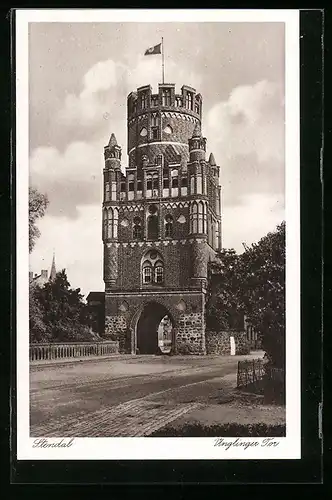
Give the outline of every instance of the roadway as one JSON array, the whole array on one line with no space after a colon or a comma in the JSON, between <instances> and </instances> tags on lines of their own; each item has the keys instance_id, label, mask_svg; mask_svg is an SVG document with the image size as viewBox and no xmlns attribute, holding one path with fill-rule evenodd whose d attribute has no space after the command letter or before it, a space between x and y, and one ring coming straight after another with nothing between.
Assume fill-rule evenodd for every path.
<instances>
[{"instance_id":1,"label":"roadway","mask_svg":"<svg viewBox=\"0 0 332 500\"><path fill-rule=\"evenodd\" d=\"M77 437L146 436L161 427L211 401L211 397L226 398L230 388L235 386L238 360L257 356L257 352L249 356L187 356L183 357L153 356L127 356L94 360L88 359L80 362L31 365L30 372L30 437Z\"/></svg>"}]
</instances>

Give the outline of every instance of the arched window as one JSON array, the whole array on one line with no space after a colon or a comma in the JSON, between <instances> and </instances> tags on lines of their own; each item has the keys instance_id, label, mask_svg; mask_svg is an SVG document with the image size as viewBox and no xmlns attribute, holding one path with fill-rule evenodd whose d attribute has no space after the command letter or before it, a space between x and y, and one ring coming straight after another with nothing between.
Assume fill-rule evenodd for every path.
<instances>
[{"instance_id":1,"label":"arched window","mask_svg":"<svg viewBox=\"0 0 332 500\"><path fill-rule=\"evenodd\" d=\"M128 198L129 200L133 200L134 198L135 177L134 174L129 174L128 179Z\"/></svg>"},{"instance_id":2,"label":"arched window","mask_svg":"<svg viewBox=\"0 0 332 500\"><path fill-rule=\"evenodd\" d=\"M171 193L173 197L179 196L178 195L178 169L173 169L171 172L171 189L172 187Z\"/></svg>"},{"instance_id":3,"label":"arched window","mask_svg":"<svg viewBox=\"0 0 332 500\"><path fill-rule=\"evenodd\" d=\"M152 282L153 275L152 274L152 267L151 262L147 261L145 261L143 265L143 282L144 284L148 284Z\"/></svg>"},{"instance_id":4,"label":"arched window","mask_svg":"<svg viewBox=\"0 0 332 500\"><path fill-rule=\"evenodd\" d=\"M141 99L141 108L144 109L148 106L147 105L148 97L146 92L144 92L143 94L142 92Z\"/></svg>"},{"instance_id":5,"label":"arched window","mask_svg":"<svg viewBox=\"0 0 332 500\"><path fill-rule=\"evenodd\" d=\"M212 226L212 217L210 214L208 221L208 241L210 246L213 247L213 243Z\"/></svg>"},{"instance_id":6,"label":"arched window","mask_svg":"<svg viewBox=\"0 0 332 500\"><path fill-rule=\"evenodd\" d=\"M142 261L142 280L143 284L155 284L160 285L164 283L164 264L163 259L160 253L155 250L149 250L144 254Z\"/></svg>"},{"instance_id":7,"label":"arched window","mask_svg":"<svg viewBox=\"0 0 332 500\"><path fill-rule=\"evenodd\" d=\"M186 108L190 110L192 110L193 101L193 97L192 93L188 92L186 95Z\"/></svg>"},{"instance_id":8,"label":"arched window","mask_svg":"<svg viewBox=\"0 0 332 500\"><path fill-rule=\"evenodd\" d=\"M109 208L108 213L107 233L107 238L112 238L113 236L113 212L112 208Z\"/></svg>"},{"instance_id":9,"label":"arched window","mask_svg":"<svg viewBox=\"0 0 332 500\"><path fill-rule=\"evenodd\" d=\"M195 179L194 175L191 175L190 180L190 194L194 194L195 192Z\"/></svg>"},{"instance_id":10,"label":"arched window","mask_svg":"<svg viewBox=\"0 0 332 500\"><path fill-rule=\"evenodd\" d=\"M109 182L106 182L105 185L105 202L110 201L110 186Z\"/></svg>"},{"instance_id":11,"label":"arched window","mask_svg":"<svg viewBox=\"0 0 332 500\"><path fill-rule=\"evenodd\" d=\"M164 279L164 269L163 262L161 261L157 261L154 267L154 281L159 284L163 283Z\"/></svg>"},{"instance_id":12,"label":"arched window","mask_svg":"<svg viewBox=\"0 0 332 500\"><path fill-rule=\"evenodd\" d=\"M162 94L162 106L170 106L171 104L171 90L169 89L163 89Z\"/></svg>"},{"instance_id":13,"label":"arched window","mask_svg":"<svg viewBox=\"0 0 332 500\"><path fill-rule=\"evenodd\" d=\"M182 105L182 101L181 97L176 97L175 101L175 105L178 107L181 107Z\"/></svg>"},{"instance_id":14,"label":"arched window","mask_svg":"<svg viewBox=\"0 0 332 500\"><path fill-rule=\"evenodd\" d=\"M198 167L197 178L197 194L203 194L203 190L202 175L202 167L200 166Z\"/></svg>"},{"instance_id":15,"label":"arched window","mask_svg":"<svg viewBox=\"0 0 332 500\"><path fill-rule=\"evenodd\" d=\"M188 181L187 174L186 172L182 174L181 183L181 194L182 196L186 196L187 195L187 191Z\"/></svg>"},{"instance_id":16,"label":"arched window","mask_svg":"<svg viewBox=\"0 0 332 500\"><path fill-rule=\"evenodd\" d=\"M123 200L125 199L126 195L126 182L124 178L122 181L121 179L120 188L120 199Z\"/></svg>"},{"instance_id":17,"label":"arched window","mask_svg":"<svg viewBox=\"0 0 332 500\"><path fill-rule=\"evenodd\" d=\"M207 220L208 214L208 204L206 203L204 203L203 224L203 231L206 235L208 231L208 224Z\"/></svg>"},{"instance_id":18,"label":"arched window","mask_svg":"<svg viewBox=\"0 0 332 500\"><path fill-rule=\"evenodd\" d=\"M114 208L113 213L113 238L117 238L118 236L118 209L116 208Z\"/></svg>"},{"instance_id":19,"label":"arched window","mask_svg":"<svg viewBox=\"0 0 332 500\"><path fill-rule=\"evenodd\" d=\"M153 127L157 127L159 124L159 119L158 115L154 113L154 114L151 115L151 126Z\"/></svg>"},{"instance_id":20,"label":"arched window","mask_svg":"<svg viewBox=\"0 0 332 500\"><path fill-rule=\"evenodd\" d=\"M165 237L173 237L173 218L169 213L165 218Z\"/></svg>"},{"instance_id":21,"label":"arched window","mask_svg":"<svg viewBox=\"0 0 332 500\"><path fill-rule=\"evenodd\" d=\"M156 205L150 205L149 208L149 214L147 219L148 239L157 239L159 235L159 230L158 226L159 224L158 209Z\"/></svg>"},{"instance_id":22,"label":"arched window","mask_svg":"<svg viewBox=\"0 0 332 500\"><path fill-rule=\"evenodd\" d=\"M168 169L163 169L163 197L168 197L169 195L169 173Z\"/></svg>"},{"instance_id":23,"label":"arched window","mask_svg":"<svg viewBox=\"0 0 332 500\"><path fill-rule=\"evenodd\" d=\"M103 238L105 238L105 240L108 236L108 210L105 208L103 211Z\"/></svg>"},{"instance_id":24,"label":"arched window","mask_svg":"<svg viewBox=\"0 0 332 500\"><path fill-rule=\"evenodd\" d=\"M115 201L116 199L116 194L117 186L115 181L112 181L111 186L111 197L112 201Z\"/></svg>"},{"instance_id":25,"label":"arched window","mask_svg":"<svg viewBox=\"0 0 332 500\"><path fill-rule=\"evenodd\" d=\"M152 174L150 173L149 172L146 176L146 197L150 198L151 196L152 198Z\"/></svg>"},{"instance_id":26,"label":"arched window","mask_svg":"<svg viewBox=\"0 0 332 500\"><path fill-rule=\"evenodd\" d=\"M215 249L216 249L216 236L215 223L213 219L212 220L212 248Z\"/></svg>"},{"instance_id":27,"label":"arched window","mask_svg":"<svg viewBox=\"0 0 332 500\"><path fill-rule=\"evenodd\" d=\"M198 232L198 206L196 202L194 202L191 207L191 221L192 233L194 233L194 234Z\"/></svg>"},{"instance_id":28,"label":"arched window","mask_svg":"<svg viewBox=\"0 0 332 500\"><path fill-rule=\"evenodd\" d=\"M137 197L139 200L142 196L143 188L143 183L141 179L137 179Z\"/></svg>"},{"instance_id":29,"label":"arched window","mask_svg":"<svg viewBox=\"0 0 332 500\"><path fill-rule=\"evenodd\" d=\"M204 218L204 206L203 202L199 202L198 207L198 233L203 233L204 231L204 222L203 224Z\"/></svg>"},{"instance_id":30,"label":"arched window","mask_svg":"<svg viewBox=\"0 0 332 500\"><path fill-rule=\"evenodd\" d=\"M139 217L135 217L133 221L134 225L133 226L133 239L136 240L142 240L143 233L142 228L141 218Z\"/></svg>"},{"instance_id":31,"label":"arched window","mask_svg":"<svg viewBox=\"0 0 332 500\"><path fill-rule=\"evenodd\" d=\"M216 226L215 241L215 249L218 249L219 247L219 224L220 223L216 222Z\"/></svg>"},{"instance_id":32,"label":"arched window","mask_svg":"<svg viewBox=\"0 0 332 500\"><path fill-rule=\"evenodd\" d=\"M156 157L156 161L155 159L156 165L161 165L162 167L163 163L163 156L162 154L158 154Z\"/></svg>"},{"instance_id":33,"label":"arched window","mask_svg":"<svg viewBox=\"0 0 332 500\"><path fill-rule=\"evenodd\" d=\"M158 196L159 194L159 175L158 173L154 173L152 176L152 195L154 196Z\"/></svg>"}]
</instances>

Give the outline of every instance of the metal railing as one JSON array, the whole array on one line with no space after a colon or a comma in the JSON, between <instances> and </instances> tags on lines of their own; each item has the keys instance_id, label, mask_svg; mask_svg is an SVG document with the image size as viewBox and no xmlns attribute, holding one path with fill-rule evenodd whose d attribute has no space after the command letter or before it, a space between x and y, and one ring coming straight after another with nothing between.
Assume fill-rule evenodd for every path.
<instances>
[{"instance_id":1,"label":"metal railing","mask_svg":"<svg viewBox=\"0 0 332 500\"><path fill-rule=\"evenodd\" d=\"M265 364L263 359L257 358L259 359L239 361L238 363L237 380L237 387L242 388L250 386L254 386L260 384L265 374Z\"/></svg>"},{"instance_id":2,"label":"metal railing","mask_svg":"<svg viewBox=\"0 0 332 500\"><path fill-rule=\"evenodd\" d=\"M53 344L46 343L30 344L29 351L29 357L30 361L63 359L66 358L73 358L97 356L106 356L112 354L117 354L119 351L119 343L116 341L104 341L106 342L86 343L51 343Z\"/></svg>"}]
</instances>

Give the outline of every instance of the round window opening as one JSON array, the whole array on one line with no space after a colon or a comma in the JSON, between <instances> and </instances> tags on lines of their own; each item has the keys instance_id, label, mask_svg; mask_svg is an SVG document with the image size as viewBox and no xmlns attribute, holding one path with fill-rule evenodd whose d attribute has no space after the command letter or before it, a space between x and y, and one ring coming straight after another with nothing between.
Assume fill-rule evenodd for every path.
<instances>
[{"instance_id":1,"label":"round window opening","mask_svg":"<svg viewBox=\"0 0 332 500\"><path fill-rule=\"evenodd\" d=\"M149 213L152 214L152 215L157 213L157 209L158 210L156 205L150 205L148 211L149 209Z\"/></svg>"},{"instance_id":2,"label":"round window opening","mask_svg":"<svg viewBox=\"0 0 332 500\"><path fill-rule=\"evenodd\" d=\"M144 127L143 127L140 132L140 134L143 138L144 137L147 135L147 129Z\"/></svg>"},{"instance_id":3,"label":"round window opening","mask_svg":"<svg viewBox=\"0 0 332 500\"><path fill-rule=\"evenodd\" d=\"M149 255L149 257L151 260L155 260L158 256L158 253L154 250L152 250Z\"/></svg>"},{"instance_id":4,"label":"round window opening","mask_svg":"<svg viewBox=\"0 0 332 500\"><path fill-rule=\"evenodd\" d=\"M164 128L164 132L167 134L172 134L173 132L172 127L168 125Z\"/></svg>"}]
</instances>

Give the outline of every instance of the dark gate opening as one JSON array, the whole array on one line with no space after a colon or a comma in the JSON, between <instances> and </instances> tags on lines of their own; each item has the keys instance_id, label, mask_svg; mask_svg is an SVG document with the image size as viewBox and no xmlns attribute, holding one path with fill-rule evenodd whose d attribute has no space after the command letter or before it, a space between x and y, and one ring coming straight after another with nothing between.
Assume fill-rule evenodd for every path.
<instances>
[{"instance_id":1,"label":"dark gate opening","mask_svg":"<svg viewBox=\"0 0 332 500\"><path fill-rule=\"evenodd\" d=\"M149 303L144 307L137 324L137 354L157 354L161 352L169 353L171 349L173 341L173 323L170 315L165 307L157 303Z\"/></svg>"}]
</instances>

